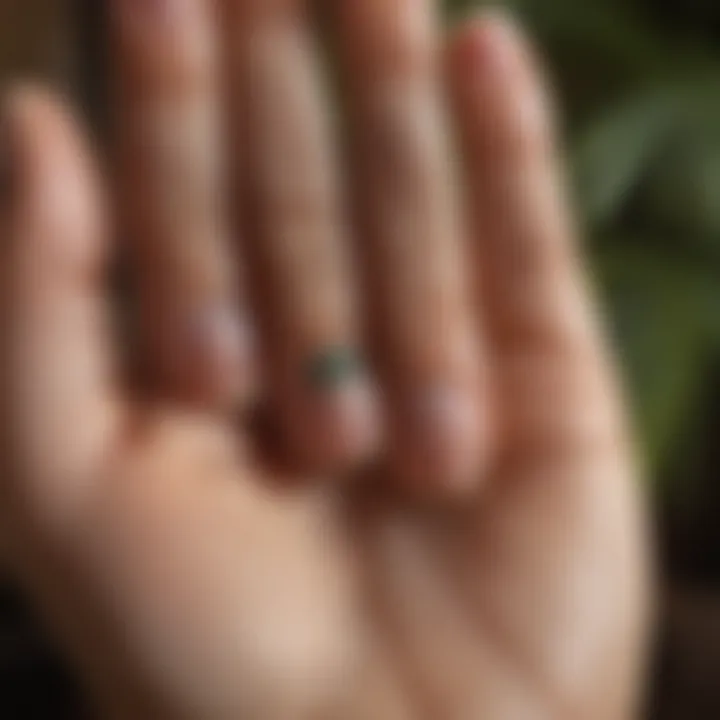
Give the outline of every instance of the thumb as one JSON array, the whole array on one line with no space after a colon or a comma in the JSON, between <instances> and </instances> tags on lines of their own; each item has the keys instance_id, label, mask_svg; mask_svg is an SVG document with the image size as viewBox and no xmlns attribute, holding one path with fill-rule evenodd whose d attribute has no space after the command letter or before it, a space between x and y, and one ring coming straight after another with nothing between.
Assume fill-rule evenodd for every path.
<instances>
[{"instance_id":1,"label":"thumb","mask_svg":"<svg viewBox=\"0 0 720 720\"><path fill-rule=\"evenodd\" d=\"M4 493L34 514L49 515L47 520L57 521L78 503L116 431L119 414L111 379L102 270L104 264L103 209L89 153L70 114L61 103L40 90L21 88L12 91L4 101L0 138L0 274L0 416Z\"/></svg>"}]
</instances>

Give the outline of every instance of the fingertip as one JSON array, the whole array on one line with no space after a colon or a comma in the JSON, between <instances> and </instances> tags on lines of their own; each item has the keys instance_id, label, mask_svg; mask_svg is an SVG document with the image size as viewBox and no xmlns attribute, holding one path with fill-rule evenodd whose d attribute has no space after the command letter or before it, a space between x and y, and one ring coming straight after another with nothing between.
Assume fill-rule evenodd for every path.
<instances>
[{"instance_id":1,"label":"fingertip","mask_svg":"<svg viewBox=\"0 0 720 720\"><path fill-rule=\"evenodd\" d=\"M356 377L334 387L310 392L296 405L297 415L290 418L292 425L290 432L295 438L296 453L304 464L314 470L338 472L350 471L377 458L383 443L383 425L380 398L376 387L365 377Z\"/></svg>"},{"instance_id":2,"label":"fingertip","mask_svg":"<svg viewBox=\"0 0 720 720\"><path fill-rule=\"evenodd\" d=\"M377 398L368 386L359 384L342 391L333 401L335 407L327 418L328 429L335 435L335 446L332 461L341 467L352 469L372 460L380 450L382 434L381 420Z\"/></svg>"},{"instance_id":3,"label":"fingertip","mask_svg":"<svg viewBox=\"0 0 720 720\"><path fill-rule=\"evenodd\" d=\"M51 90L29 83L19 83L8 89L2 99L2 127L0 131L3 140L2 181L7 213L29 251L59 277L67 270L71 274L98 267L104 257L104 214L103 200L93 158L80 123L67 101ZM43 254L37 252L42 246Z\"/></svg>"},{"instance_id":4,"label":"fingertip","mask_svg":"<svg viewBox=\"0 0 720 720\"><path fill-rule=\"evenodd\" d=\"M488 56L495 52L505 52L513 47L518 47L526 43L525 35L519 17L508 9L501 7L487 7L476 11L456 23L451 32L449 46L452 52L460 58L464 53L466 57Z\"/></svg>"},{"instance_id":5,"label":"fingertip","mask_svg":"<svg viewBox=\"0 0 720 720\"><path fill-rule=\"evenodd\" d=\"M167 358L166 375L176 386L168 389L172 394L177 394L189 402L211 410L234 409L251 405L258 391L256 335L251 324L231 303L207 307L204 311L189 312L178 321L184 326L171 328L164 338L164 347L159 349L158 354Z\"/></svg>"},{"instance_id":6,"label":"fingertip","mask_svg":"<svg viewBox=\"0 0 720 720\"><path fill-rule=\"evenodd\" d=\"M524 161L529 157L544 154L555 147L557 118L552 89L544 66L529 37L522 29L517 18L506 10L492 9L475 15L460 25L452 36L448 46L447 68L457 119L469 148L489 157Z\"/></svg>"},{"instance_id":7,"label":"fingertip","mask_svg":"<svg viewBox=\"0 0 720 720\"><path fill-rule=\"evenodd\" d=\"M406 405L405 412L401 420L402 426L398 433L400 445L396 450L400 475L413 492L429 497L444 496L450 497L467 495L477 490L483 483L483 474L488 452L488 429L484 412L474 395L460 388L448 386L438 386L429 389Z\"/></svg>"},{"instance_id":8,"label":"fingertip","mask_svg":"<svg viewBox=\"0 0 720 720\"><path fill-rule=\"evenodd\" d=\"M338 4L336 23L343 41L343 53L349 66L361 77L371 76L380 71L385 75L405 76L425 73L434 56L439 36L437 32L439 25L432 3L412 0L347 0Z\"/></svg>"},{"instance_id":9,"label":"fingertip","mask_svg":"<svg viewBox=\"0 0 720 720\"><path fill-rule=\"evenodd\" d=\"M458 86L468 85L473 86L489 75L500 75L518 70L519 61L526 50L528 42L516 16L504 8L487 8L460 22L451 34L447 49L447 63L453 85Z\"/></svg>"},{"instance_id":10,"label":"fingertip","mask_svg":"<svg viewBox=\"0 0 720 720\"><path fill-rule=\"evenodd\" d=\"M66 141L71 141L78 151L83 144L80 123L71 105L62 95L47 87L30 82L18 81L6 88L0 101L0 110L3 119L3 123L16 140L28 139L31 134L41 135L41 131L57 136L61 134ZM43 139L37 138L38 143Z\"/></svg>"}]
</instances>

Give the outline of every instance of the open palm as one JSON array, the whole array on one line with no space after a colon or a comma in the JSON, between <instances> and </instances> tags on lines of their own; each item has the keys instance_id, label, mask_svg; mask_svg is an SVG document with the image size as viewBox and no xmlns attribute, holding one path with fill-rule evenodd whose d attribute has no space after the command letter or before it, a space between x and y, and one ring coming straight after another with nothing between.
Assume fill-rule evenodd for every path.
<instances>
[{"instance_id":1,"label":"open palm","mask_svg":"<svg viewBox=\"0 0 720 720\"><path fill-rule=\"evenodd\" d=\"M85 142L63 104L36 90L19 89L6 102L7 198L2 207L2 423L7 556L72 654L109 717L158 718L612 720L632 717L638 700L647 616L642 520L621 403L573 247L541 84L531 54L507 20L491 16L469 22L447 42L448 87L461 140L471 213L463 213L443 115L438 40L425 3L379 0L343 3L336 19L351 96L356 171L362 283L348 258L331 143L304 20L291 3L228 3L228 43L217 43L218 25L205 2L114 3L121 102L118 107L120 230L131 237L147 383L124 393L106 329L108 291L103 274L107 218ZM231 148L246 230L241 249L232 248L221 201L220 58L228 56L236 135ZM259 393L273 429L235 412ZM379 392L359 360L365 326ZM251 345L242 309L255 317L263 351ZM245 293L240 293L231 253L244 257ZM264 353L262 378L253 360Z\"/></svg>"}]
</instances>

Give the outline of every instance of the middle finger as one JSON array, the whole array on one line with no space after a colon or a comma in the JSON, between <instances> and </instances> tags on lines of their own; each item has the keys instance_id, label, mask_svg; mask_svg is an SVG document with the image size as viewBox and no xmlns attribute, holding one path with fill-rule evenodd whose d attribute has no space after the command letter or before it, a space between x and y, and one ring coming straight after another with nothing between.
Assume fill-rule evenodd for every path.
<instances>
[{"instance_id":1,"label":"middle finger","mask_svg":"<svg viewBox=\"0 0 720 720\"><path fill-rule=\"evenodd\" d=\"M350 89L353 131L358 163L359 205L367 238L363 245L369 268L368 277L378 352L391 404L392 441L395 466L406 480L426 488L436 485L465 489L476 484L484 449L483 405L481 395L483 371L478 329L464 254L464 231L441 89L440 38L431 0L345 0L338 9L338 23L343 60Z\"/></svg>"},{"instance_id":2,"label":"middle finger","mask_svg":"<svg viewBox=\"0 0 720 720\"><path fill-rule=\"evenodd\" d=\"M236 145L235 158L251 214L244 220L250 224L248 256L256 282L256 294L265 332L272 399L294 456L313 466L333 467L356 462L372 454L378 441L378 413L373 390L363 364L358 317L331 129L315 49L301 2L243 0L229 3L228 25L234 126L241 135Z\"/></svg>"}]
</instances>

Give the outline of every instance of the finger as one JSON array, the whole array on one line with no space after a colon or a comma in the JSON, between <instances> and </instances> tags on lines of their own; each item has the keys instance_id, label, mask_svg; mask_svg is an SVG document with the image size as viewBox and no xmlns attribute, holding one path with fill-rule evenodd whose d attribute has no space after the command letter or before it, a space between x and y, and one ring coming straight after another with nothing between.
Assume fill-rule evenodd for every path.
<instances>
[{"instance_id":1,"label":"finger","mask_svg":"<svg viewBox=\"0 0 720 720\"><path fill-rule=\"evenodd\" d=\"M489 618L506 643L565 708L596 703L606 717L630 715L628 687L638 678L635 670L646 598L647 566L626 434L616 388L604 353L599 323L594 315L565 196L549 97L533 51L509 17L486 14L460 28L450 45L450 72L464 144L488 324L503 417L500 440L504 481L482 507L469 513L455 549L460 585L481 618ZM612 626L617 632L598 631Z\"/></svg>"},{"instance_id":2,"label":"finger","mask_svg":"<svg viewBox=\"0 0 720 720\"><path fill-rule=\"evenodd\" d=\"M350 0L339 7L339 29L343 56L351 90L353 135L357 152L359 209L362 221L373 329L391 403L394 460L401 474L419 487L474 488L480 476L485 439L482 353L464 259L464 234L443 107L434 19L430 3L405 0Z\"/></svg>"},{"instance_id":3,"label":"finger","mask_svg":"<svg viewBox=\"0 0 720 720\"><path fill-rule=\"evenodd\" d=\"M598 321L593 313L585 277L574 238L554 136L550 103L531 51L508 17L491 15L472 22L460 29L451 46L451 71L459 123L462 129L477 250L488 324L502 396L504 440L514 448L528 443L540 449L618 430L614 394L608 378Z\"/></svg>"},{"instance_id":4,"label":"finger","mask_svg":"<svg viewBox=\"0 0 720 720\"><path fill-rule=\"evenodd\" d=\"M142 330L151 372L164 390L180 398L210 406L226 406L246 398L253 392L252 332L246 308L238 287L238 268L231 247L231 234L224 205L224 180L216 26L211 0L167 0L151 2L113 1L113 22L117 84L116 128L122 220L130 241L141 301Z\"/></svg>"},{"instance_id":5,"label":"finger","mask_svg":"<svg viewBox=\"0 0 720 720\"><path fill-rule=\"evenodd\" d=\"M327 104L323 95L317 61L306 22L296 3L267 6L251 3L232 3L231 36L234 105L241 117L236 124L245 134L238 149L254 214L250 221L254 231L250 250L264 324L276 406L295 455L312 465L337 466L371 457L379 440L379 413L373 387L364 367L352 270L348 255L348 241Z\"/></svg>"},{"instance_id":6,"label":"finger","mask_svg":"<svg viewBox=\"0 0 720 720\"><path fill-rule=\"evenodd\" d=\"M120 409L113 382L102 283L102 271L105 252L102 202L89 154L69 113L59 102L37 89L21 88L10 92L3 104L2 141L3 176L0 227L2 245L0 267L2 371L0 397L2 403L3 463L9 463L9 474L2 480L19 483L19 497L34 512L49 513L48 522L70 513L116 433Z\"/></svg>"}]
</instances>

